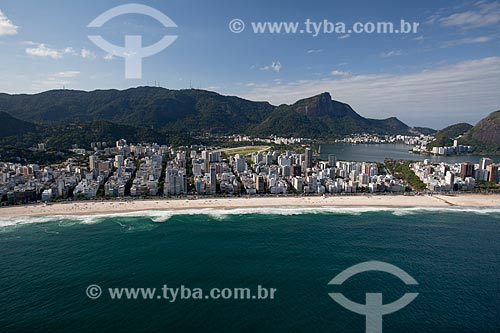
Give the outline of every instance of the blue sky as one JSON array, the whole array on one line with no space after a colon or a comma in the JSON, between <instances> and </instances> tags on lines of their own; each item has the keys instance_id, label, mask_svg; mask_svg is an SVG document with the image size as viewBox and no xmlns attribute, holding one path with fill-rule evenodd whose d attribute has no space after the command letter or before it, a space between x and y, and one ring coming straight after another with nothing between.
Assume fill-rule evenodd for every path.
<instances>
[{"instance_id":1,"label":"blue sky","mask_svg":"<svg viewBox=\"0 0 500 333\"><path fill-rule=\"evenodd\" d=\"M152 18L142 15L126 15L113 19L97 30L86 26L96 17L110 8L127 3L123 1L100 1L89 5L88 1L56 1L0 0L0 91L11 93L33 93L60 88L89 90L115 88L120 89L157 83L166 88L179 89L192 87L206 89L256 100L267 100L274 104L288 103L326 91L330 92L335 99L348 103L363 116L378 118L396 116L411 125L439 128L461 121L476 122L491 112L500 109L500 1L357 1L231 1L227 0L209 1L178 0L156 1L134 1L156 8L172 19L178 27L168 29ZM317 21L344 22L348 28L355 22L393 22L397 26L401 20L420 23L416 34L321 34L315 37L309 34L253 34L250 22L303 22L307 19ZM116 45L124 45L124 35L143 35L143 45L154 44L166 34L178 35L178 39L164 51L143 60L143 79L124 79L124 58L110 56L91 42L86 36L97 33ZM236 17L246 22L246 30L238 34L232 33L227 26Z\"/></svg>"}]
</instances>

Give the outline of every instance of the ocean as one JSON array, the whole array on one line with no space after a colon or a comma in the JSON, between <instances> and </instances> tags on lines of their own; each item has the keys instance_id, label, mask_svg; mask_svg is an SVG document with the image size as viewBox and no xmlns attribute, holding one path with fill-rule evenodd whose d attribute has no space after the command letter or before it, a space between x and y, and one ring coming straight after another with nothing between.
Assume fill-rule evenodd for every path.
<instances>
[{"instance_id":1,"label":"ocean","mask_svg":"<svg viewBox=\"0 0 500 333\"><path fill-rule=\"evenodd\" d=\"M275 332L365 332L365 317L341 306L328 295L337 291L356 303L365 304L365 293L382 293L385 304L394 301L406 293L415 292L419 295L403 309L383 316L383 332L500 332L500 209L416 208L330 208L274 208L164 212L160 211L94 216L0 219L0 332L59 331L109 331L132 332L140 331ZM163 285L210 290L214 288L276 288L274 299L158 299L113 299L106 293L109 288L162 288ZM418 285L408 285L392 274L378 271L367 271L352 276L341 285L329 285L330 280L349 267L368 261L381 261L402 269L417 281ZM102 291L101 297L88 296L89 285L98 285Z\"/></svg>"}]
</instances>

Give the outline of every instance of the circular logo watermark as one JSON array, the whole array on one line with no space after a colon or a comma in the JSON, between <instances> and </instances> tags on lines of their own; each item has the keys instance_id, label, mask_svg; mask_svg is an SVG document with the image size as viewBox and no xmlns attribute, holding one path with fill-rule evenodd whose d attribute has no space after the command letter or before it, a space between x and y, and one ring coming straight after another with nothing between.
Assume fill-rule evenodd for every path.
<instances>
[{"instance_id":1,"label":"circular logo watermark","mask_svg":"<svg viewBox=\"0 0 500 333\"><path fill-rule=\"evenodd\" d=\"M112 55L125 58L125 77L128 79L138 79L142 78L142 59L157 54L169 46L179 37L175 35L166 35L159 41L151 46L142 47L142 36L130 35L125 35L125 46L122 47L112 44L99 35L89 35L88 38L97 46ZM153 18L160 22L165 28L175 28L178 26L168 16L154 8L140 4L125 4L110 9L100 15L91 22L88 26L90 28L97 28L102 27L105 23L114 18L122 15L131 14L142 14Z\"/></svg>"},{"instance_id":2,"label":"circular logo watermark","mask_svg":"<svg viewBox=\"0 0 500 333\"><path fill-rule=\"evenodd\" d=\"M382 316L398 311L412 302L418 295L418 293L406 293L399 299L391 303L383 304L382 293L366 293L366 299L365 304L360 304L352 301L340 293L329 293L329 296L336 302L345 308L351 311L366 316L366 333L382 333ZM407 273L398 267L384 262L376 261L368 261L350 267L341 272L329 282L329 285L341 285L348 279L357 274L372 271L377 271L389 273L397 277L407 285L418 285L417 281Z\"/></svg>"},{"instance_id":3,"label":"circular logo watermark","mask_svg":"<svg viewBox=\"0 0 500 333\"><path fill-rule=\"evenodd\" d=\"M234 33L239 33L243 32L245 28L245 24L243 20L239 19L234 19L229 22L229 30Z\"/></svg>"},{"instance_id":4,"label":"circular logo watermark","mask_svg":"<svg viewBox=\"0 0 500 333\"><path fill-rule=\"evenodd\" d=\"M102 295L102 291L101 287L95 284L91 285L89 285L86 290L86 294L88 298L93 299L97 299Z\"/></svg>"}]
</instances>

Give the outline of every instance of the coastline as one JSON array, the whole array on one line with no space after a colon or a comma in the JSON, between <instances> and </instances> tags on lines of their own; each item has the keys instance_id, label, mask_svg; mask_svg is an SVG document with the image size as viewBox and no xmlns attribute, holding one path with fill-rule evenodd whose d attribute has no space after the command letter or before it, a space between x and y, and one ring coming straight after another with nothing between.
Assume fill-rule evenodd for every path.
<instances>
[{"instance_id":1,"label":"coastline","mask_svg":"<svg viewBox=\"0 0 500 333\"><path fill-rule=\"evenodd\" d=\"M38 204L0 207L0 218L29 217L63 215L88 215L126 213L156 210L185 210L208 209L266 208L309 207L387 207L391 208L422 207L469 207L478 208L495 207L500 208L500 195L494 194L465 194L460 195L407 196L399 195L368 195L340 196L282 197L250 197L216 198L205 197L201 198L126 200L92 201L60 202L48 205Z\"/></svg>"}]
</instances>

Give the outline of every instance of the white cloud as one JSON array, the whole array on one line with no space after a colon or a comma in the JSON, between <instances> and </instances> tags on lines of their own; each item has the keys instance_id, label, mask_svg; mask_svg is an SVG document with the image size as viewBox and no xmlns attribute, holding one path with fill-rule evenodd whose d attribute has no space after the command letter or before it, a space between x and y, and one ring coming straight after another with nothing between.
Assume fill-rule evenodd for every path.
<instances>
[{"instance_id":1,"label":"white cloud","mask_svg":"<svg viewBox=\"0 0 500 333\"><path fill-rule=\"evenodd\" d=\"M346 71L343 71L335 70L331 72L331 75L336 76L349 76L352 74Z\"/></svg>"},{"instance_id":2,"label":"white cloud","mask_svg":"<svg viewBox=\"0 0 500 333\"><path fill-rule=\"evenodd\" d=\"M30 48L26 48L26 50L25 50L28 55L42 57L49 57L53 59L58 59L62 58L62 52L50 48L45 45L46 44L40 43L42 44L38 44L36 47Z\"/></svg>"},{"instance_id":3,"label":"white cloud","mask_svg":"<svg viewBox=\"0 0 500 333\"><path fill-rule=\"evenodd\" d=\"M489 42L489 41L493 40L493 38L489 36L480 36L482 37L465 38L446 42L441 45L442 48L446 48L455 46L460 45L466 44L483 43Z\"/></svg>"},{"instance_id":4,"label":"white cloud","mask_svg":"<svg viewBox=\"0 0 500 333\"><path fill-rule=\"evenodd\" d=\"M311 49L306 52L308 54L319 53L323 52L323 49Z\"/></svg>"},{"instance_id":5,"label":"white cloud","mask_svg":"<svg viewBox=\"0 0 500 333\"><path fill-rule=\"evenodd\" d=\"M18 26L15 26L1 10L0 11L0 36L9 35L16 35L18 32Z\"/></svg>"},{"instance_id":6,"label":"white cloud","mask_svg":"<svg viewBox=\"0 0 500 333\"><path fill-rule=\"evenodd\" d=\"M340 40L349 38L351 35L349 34L345 34L340 36L336 39L340 39Z\"/></svg>"},{"instance_id":7,"label":"white cloud","mask_svg":"<svg viewBox=\"0 0 500 333\"><path fill-rule=\"evenodd\" d=\"M325 91L331 91L334 99L348 103L362 115L375 118L385 118L391 116L396 116L411 125L429 126L439 128L455 123L465 121L474 123L490 112L500 109L500 57L486 58L466 61L451 65L446 65L414 73L402 74L378 74L356 75L334 78L329 77L315 80L302 80L266 87L252 86L242 96L254 100L265 100L277 105L284 103L292 103L300 99L318 94Z\"/></svg>"},{"instance_id":8,"label":"white cloud","mask_svg":"<svg viewBox=\"0 0 500 333\"><path fill-rule=\"evenodd\" d=\"M424 21L424 24L434 24L440 17L440 15L438 14L434 14L430 16L425 20L427 21Z\"/></svg>"},{"instance_id":9,"label":"white cloud","mask_svg":"<svg viewBox=\"0 0 500 333\"><path fill-rule=\"evenodd\" d=\"M282 67L281 63L278 61L273 61L271 65L262 67L261 66L260 70L267 71L273 71L277 73L279 73Z\"/></svg>"},{"instance_id":10,"label":"white cloud","mask_svg":"<svg viewBox=\"0 0 500 333\"><path fill-rule=\"evenodd\" d=\"M108 53L104 55L103 58L104 60L109 61L114 59L115 58L113 54L109 53Z\"/></svg>"},{"instance_id":11,"label":"white cloud","mask_svg":"<svg viewBox=\"0 0 500 333\"><path fill-rule=\"evenodd\" d=\"M382 52L380 55L380 57L385 58L390 57L399 56L403 53L402 52L401 50L390 50L392 51Z\"/></svg>"},{"instance_id":12,"label":"white cloud","mask_svg":"<svg viewBox=\"0 0 500 333\"><path fill-rule=\"evenodd\" d=\"M85 59L95 59L96 57L95 53L94 52L87 49L82 49L81 52L81 57Z\"/></svg>"},{"instance_id":13,"label":"white cloud","mask_svg":"<svg viewBox=\"0 0 500 333\"><path fill-rule=\"evenodd\" d=\"M25 50L28 55L40 57L48 57L54 59L60 59L66 56L80 56L85 59L95 59L96 57L95 52L85 49L81 49L80 54L72 47L66 47L62 49L54 49L49 47L43 43L35 43L30 41L26 41L22 44L30 45L34 47L29 47Z\"/></svg>"},{"instance_id":14,"label":"white cloud","mask_svg":"<svg viewBox=\"0 0 500 333\"><path fill-rule=\"evenodd\" d=\"M451 14L451 15L439 18L438 21L442 26L448 27L452 27L456 26L460 27L473 28L499 24L500 22L500 2L487 2L481 1L477 2L474 9L458 13Z\"/></svg>"},{"instance_id":15,"label":"white cloud","mask_svg":"<svg viewBox=\"0 0 500 333\"><path fill-rule=\"evenodd\" d=\"M424 40L424 37L423 36L419 36L412 39L418 41Z\"/></svg>"},{"instance_id":16,"label":"white cloud","mask_svg":"<svg viewBox=\"0 0 500 333\"><path fill-rule=\"evenodd\" d=\"M72 55L77 55L76 51L71 47L66 47L62 52L62 53Z\"/></svg>"},{"instance_id":17,"label":"white cloud","mask_svg":"<svg viewBox=\"0 0 500 333\"><path fill-rule=\"evenodd\" d=\"M76 77L80 75L80 72L78 71L63 71L65 72L60 72L56 73L53 75L54 77L65 78L71 78Z\"/></svg>"}]
</instances>

